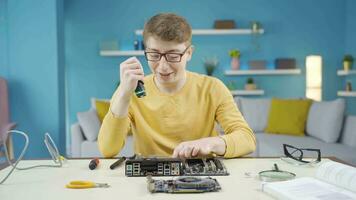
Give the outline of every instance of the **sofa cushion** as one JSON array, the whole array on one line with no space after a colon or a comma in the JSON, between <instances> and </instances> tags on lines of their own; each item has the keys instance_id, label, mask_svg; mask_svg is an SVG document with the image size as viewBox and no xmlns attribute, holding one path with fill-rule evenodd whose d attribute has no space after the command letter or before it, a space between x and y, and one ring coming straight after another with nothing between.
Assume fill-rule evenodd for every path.
<instances>
[{"instance_id":1,"label":"sofa cushion","mask_svg":"<svg viewBox=\"0 0 356 200\"><path fill-rule=\"evenodd\" d=\"M77 115L78 121L82 129L84 135L88 141L96 141L100 127L100 122L97 115L96 111L92 109L88 110L90 111L82 112L78 112Z\"/></svg>"},{"instance_id":2,"label":"sofa cushion","mask_svg":"<svg viewBox=\"0 0 356 200\"><path fill-rule=\"evenodd\" d=\"M240 109L240 110L246 121L250 127L255 132L261 132L266 128L267 124L268 117L271 101L271 99L259 99L243 98L239 98L241 108Z\"/></svg>"},{"instance_id":3,"label":"sofa cushion","mask_svg":"<svg viewBox=\"0 0 356 200\"><path fill-rule=\"evenodd\" d=\"M326 102L328 101L320 102L313 102L310 109L307 121L306 132L310 135L320 139L325 142L332 143L336 142L339 137L343 122L345 106L345 99L335 99L337 100Z\"/></svg>"},{"instance_id":4,"label":"sofa cushion","mask_svg":"<svg viewBox=\"0 0 356 200\"><path fill-rule=\"evenodd\" d=\"M271 157L269 156L275 157L284 156L283 148L283 144L289 144L298 148L316 148L321 150L321 157L336 157L342 160L351 164L356 164L356 155L350 152L356 152L356 148L346 145L338 143L326 143L318 139L311 136L299 137L284 135L275 135L262 133L260 134L256 134L257 145L257 149L255 155L261 157Z\"/></svg>"},{"instance_id":5,"label":"sofa cushion","mask_svg":"<svg viewBox=\"0 0 356 200\"><path fill-rule=\"evenodd\" d=\"M342 133L341 143L344 144L348 145L352 147L356 147L356 116L347 116L345 120L344 127Z\"/></svg>"},{"instance_id":6,"label":"sofa cushion","mask_svg":"<svg viewBox=\"0 0 356 200\"><path fill-rule=\"evenodd\" d=\"M271 102L270 112L269 113L267 126L264 132L279 134L283 134L299 136L304 136L305 126L309 109L311 104L311 100L282 99L273 98Z\"/></svg>"},{"instance_id":7,"label":"sofa cushion","mask_svg":"<svg viewBox=\"0 0 356 200\"><path fill-rule=\"evenodd\" d=\"M106 101L96 100L95 103L96 111L99 119L102 124L102 122L105 116L108 112L110 107L110 102Z\"/></svg>"}]
</instances>

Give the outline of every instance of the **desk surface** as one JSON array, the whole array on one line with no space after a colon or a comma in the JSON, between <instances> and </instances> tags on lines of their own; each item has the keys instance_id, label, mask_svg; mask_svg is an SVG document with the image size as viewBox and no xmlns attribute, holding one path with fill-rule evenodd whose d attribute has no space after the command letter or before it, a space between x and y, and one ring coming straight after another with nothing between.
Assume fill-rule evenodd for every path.
<instances>
[{"instance_id":1,"label":"desk surface","mask_svg":"<svg viewBox=\"0 0 356 200\"><path fill-rule=\"evenodd\" d=\"M15 170L6 182L0 186L0 194L1 200L32 199L40 200L41 199L58 199L62 200L73 199L97 200L102 199L160 199L164 200L169 199L200 199L204 200L233 199L273 199L261 191L261 183L256 176L262 170L272 169L273 164L276 162L281 170L289 171L295 173L297 177L314 176L316 168L308 166L299 167L286 163L278 158L241 158L224 160L223 161L231 175L225 176L216 177L222 187L222 191L209 193L195 194L172 194L158 193L152 194L147 191L146 177L125 177L123 165L113 171L108 168L115 160L110 159L106 160L102 159L99 166L96 170L89 170L88 167L89 160L69 160L67 164L61 168L39 168L28 170ZM95 188L80 190L70 189L66 189L65 186L70 180L89 180L100 183L107 183L112 186L109 188ZM46 160L29 160L18 163L22 167L37 164L52 164L52 161ZM10 166L0 171L0 177L1 179L9 172ZM244 173L249 172L255 177L249 179ZM170 177L155 177L160 178L170 179ZM323 159L322 162L326 162L330 159Z\"/></svg>"}]
</instances>

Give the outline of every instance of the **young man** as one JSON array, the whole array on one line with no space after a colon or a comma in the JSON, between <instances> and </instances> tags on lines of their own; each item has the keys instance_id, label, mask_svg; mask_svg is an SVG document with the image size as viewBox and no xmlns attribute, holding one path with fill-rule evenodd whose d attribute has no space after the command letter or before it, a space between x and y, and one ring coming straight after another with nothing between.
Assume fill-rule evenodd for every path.
<instances>
[{"instance_id":1,"label":"young man","mask_svg":"<svg viewBox=\"0 0 356 200\"><path fill-rule=\"evenodd\" d=\"M120 85L112 97L110 109L103 122L98 138L99 148L104 157L112 157L118 154L124 145L127 134L131 131L134 138L135 153L145 156L170 156L184 158L199 156L207 156L213 154L228 157L238 157L254 151L256 146L254 134L243 118L236 105L230 92L220 80L210 77L187 71L186 64L192 58L193 48L191 44L192 31L190 26L185 19L174 14L167 13L154 16L145 24L143 35L145 46L145 55L151 70L152 74L145 77L141 64L137 58L132 57L120 64ZM139 99L134 93L138 80L143 80L147 95ZM214 129L215 121L219 123L226 134L220 137Z\"/></svg>"}]
</instances>

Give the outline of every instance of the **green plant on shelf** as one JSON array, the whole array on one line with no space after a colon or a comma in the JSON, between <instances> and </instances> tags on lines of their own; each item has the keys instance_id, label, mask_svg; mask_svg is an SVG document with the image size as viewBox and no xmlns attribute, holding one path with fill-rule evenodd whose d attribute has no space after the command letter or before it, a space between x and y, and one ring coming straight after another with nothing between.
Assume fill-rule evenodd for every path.
<instances>
[{"instance_id":1,"label":"green plant on shelf","mask_svg":"<svg viewBox=\"0 0 356 200\"><path fill-rule=\"evenodd\" d=\"M240 50L236 49L233 49L229 51L229 53L230 57L235 58L240 58L241 54Z\"/></svg>"},{"instance_id":2,"label":"green plant on shelf","mask_svg":"<svg viewBox=\"0 0 356 200\"><path fill-rule=\"evenodd\" d=\"M343 67L345 71L349 71L348 70L352 69L353 62L354 60L353 56L348 54L349 55L345 55L343 61Z\"/></svg>"},{"instance_id":3,"label":"green plant on shelf","mask_svg":"<svg viewBox=\"0 0 356 200\"><path fill-rule=\"evenodd\" d=\"M204 67L208 76L212 76L214 71L215 71L219 64L218 58L215 56L213 57L208 57L203 59Z\"/></svg>"},{"instance_id":4,"label":"green plant on shelf","mask_svg":"<svg viewBox=\"0 0 356 200\"><path fill-rule=\"evenodd\" d=\"M250 78L247 79L247 84L254 84L254 79L250 77Z\"/></svg>"}]
</instances>

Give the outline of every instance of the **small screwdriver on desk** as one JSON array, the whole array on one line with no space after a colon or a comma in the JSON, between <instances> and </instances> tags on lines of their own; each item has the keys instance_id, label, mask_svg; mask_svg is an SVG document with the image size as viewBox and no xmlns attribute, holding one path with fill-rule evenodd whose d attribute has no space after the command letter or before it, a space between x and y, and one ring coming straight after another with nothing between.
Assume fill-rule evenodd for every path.
<instances>
[{"instance_id":1,"label":"small screwdriver on desk","mask_svg":"<svg viewBox=\"0 0 356 200\"><path fill-rule=\"evenodd\" d=\"M92 159L89 164L89 169L92 170L96 169L96 167L97 167L99 163L99 159L97 158L93 159Z\"/></svg>"},{"instance_id":2,"label":"small screwdriver on desk","mask_svg":"<svg viewBox=\"0 0 356 200\"><path fill-rule=\"evenodd\" d=\"M110 170L111 168L112 170L119 166L122 162L126 160L126 157L124 156L120 158L110 166Z\"/></svg>"}]
</instances>

